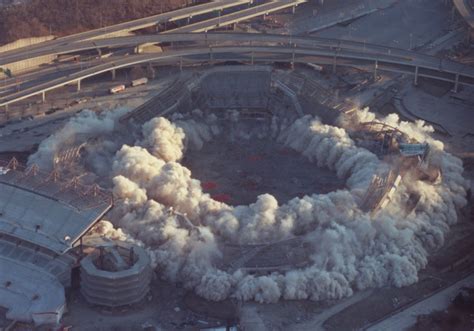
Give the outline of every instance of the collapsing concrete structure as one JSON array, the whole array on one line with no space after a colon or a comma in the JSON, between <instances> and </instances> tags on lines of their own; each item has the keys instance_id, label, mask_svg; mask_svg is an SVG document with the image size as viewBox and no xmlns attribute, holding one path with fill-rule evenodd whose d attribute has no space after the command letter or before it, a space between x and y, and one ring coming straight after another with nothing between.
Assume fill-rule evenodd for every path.
<instances>
[{"instance_id":1,"label":"collapsing concrete structure","mask_svg":"<svg viewBox=\"0 0 474 331\"><path fill-rule=\"evenodd\" d=\"M81 262L81 292L84 297L89 303L99 305L110 307L117 307L136 303L144 299L149 291L149 286L152 276L152 270L150 264L150 260L146 252L143 248L121 242L115 242L108 245L100 246L94 253L87 256Z\"/></svg>"},{"instance_id":2,"label":"collapsing concrete structure","mask_svg":"<svg viewBox=\"0 0 474 331\"><path fill-rule=\"evenodd\" d=\"M354 111L350 103L338 103L327 89L323 96L333 100L324 100L317 97L324 88L313 81L261 67L232 66L213 70L182 84L172 83L166 93L124 116L122 112L97 114L85 112L56 136L47 140L30 160L52 159L50 144L60 148L66 137L85 131L97 138L99 148L89 148L83 165L87 170L106 145L111 147L104 168L92 173L111 183L118 205L110 220L128 235L142 241L163 278L180 283L207 299L219 301L230 297L261 302L277 302L280 298L321 300L339 298L353 294L353 283L363 284L363 288L390 284L401 286L413 283L426 258L425 254L410 263L409 268L387 258L386 236L377 236L378 222L401 220L399 211L409 213L413 222L425 222L416 209L428 209L424 204L422 187L410 187L410 178L420 178L415 173L420 165L418 147L412 153L409 146L419 143L411 137L432 143L423 130L390 118L378 123L372 114ZM346 183L345 189L318 193L313 182L310 192L295 192L292 199L282 204L270 193L260 195L254 204L231 206L219 195L206 194L189 169L179 163L216 137L221 145L225 134L232 146L245 139L254 147L276 141L286 154L288 149L300 153L320 168L326 167ZM113 249L106 255L105 248L93 259L83 261L82 272L83 279L82 294L90 303L114 307L136 302L146 296L148 280L146 270L141 284L136 273L118 282L133 260ZM433 143L433 149L425 165L443 169L436 154L449 158ZM375 248L366 242L366 231L353 225L359 225L374 234ZM410 240L410 249L419 252L420 243L415 233ZM107 130L84 130L91 122L100 129L108 122ZM368 277L373 271L387 276L377 281ZM433 186L433 194L441 193L449 187ZM389 277L394 270L404 270L395 280ZM391 252L397 256L401 250L395 243ZM311 165L311 174L304 179L313 179L315 167ZM247 160L258 161L260 156L250 155ZM115 239L111 231L102 231L104 235ZM359 117L353 121L348 118L352 112ZM236 149L237 160L242 160L241 153ZM258 163L252 167L270 168ZM129 130L123 130L124 124L130 124ZM295 103L298 95L301 110Z\"/></svg>"}]
</instances>

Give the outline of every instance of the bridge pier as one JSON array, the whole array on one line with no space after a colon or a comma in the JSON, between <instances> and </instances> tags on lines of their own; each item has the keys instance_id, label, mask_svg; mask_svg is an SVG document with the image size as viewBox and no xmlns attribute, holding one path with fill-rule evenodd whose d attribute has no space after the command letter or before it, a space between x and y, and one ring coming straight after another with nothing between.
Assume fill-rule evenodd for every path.
<instances>
[{"instance_id":1,"label":"bridge pier","mask_svg":"<svg viewBox=\"0 0 474 331\"><path fill-rule=\"evenodd\" d=\"M80 78L77 82L77 91L78 93L81 89L81 82Z\"/></svg>"},{"instance_id":2,"label":"bridge pier","mask_svg":"<svg viewBox=\"0 0 474 331\"><path fill-rule=\"evenodd\" d=\"M459 92L458 91L459 85L459 75L460 74L456 73L455 78L454 87L452 91L455 93Z\"/></svg>"},{"instance_id":3,"label":"bridge pier","mask_svg":"<svg viewBox=\"0 0 474 331\"><path fill-rule=\"evenodd\" d=\"M418 76L419 68L417 65L415 68L414 86L418 86Z\"/></svg>"},{"instance_id":4,"label":"bridge pier","mask_svg":"<svg viewBox=\"0 0 474 331\"><path fill-rule=\"evenodd\" d=\"M333 58L333 68L332 70L334 75L336 73L337 61L337 55L335 54Z\"/></svg>"},{"instance_id":5,"label":"bridge pier","mask_svg":"<svg viewBox=\"0 0 474 331\"><path fill-rule=\"evenodd\" d=\"M210 64L213 64L213 50L211 46L209 49L209 58Z\"/></svg>"},{"instance_id":6,"label":"bridge pier","mask_svg":"<svg viewBox=\"0 0 474 331\"><path fill-rule=\"evenodd\" d=\"M112 76L112 80L115 80L116 78L116 71L117 70L113 69L111 71Z\"/></svg>"},{"instance_id":7,"label":"bridge pier","mask_svg":"<svg viewBox=\"0 0 474 331\"><path fill-rule=\"evenodd\" d=\"M149 62L148 65L148 70L151 76L151 79L154 80L156 75L156 71L153 66L151 62Z\"/></svg>"},{"instance_id":8,"label":"bridge pier","mask_svg":"<svg viewBox=\"0 0 474 331\"><path fill-rule=\"evenodd\" d=\"M46 99L46 93L44 90L42 93L42 102L45 103Z\"/></svg>"},{"instance_id":9,"label":"bridge pier","mask_svg":"<svg viewBox=\"0 0 474 331\"><path fill-rule=\"evenodd\" d=\"M293 6L292 9L292 14L295 14L296 10L296 6Z\"/></svg>"},{"instance_id":10,"label":"bridge pier","mask_svg":"<svg viewBox=\"0 0 474 331\"><path fill-rule=\"evenodd\" d=\"M374 69L374 82L378 81L377 80L377 76L378 62L379 61L375 60Z\"/></svg>"}]
</instances>

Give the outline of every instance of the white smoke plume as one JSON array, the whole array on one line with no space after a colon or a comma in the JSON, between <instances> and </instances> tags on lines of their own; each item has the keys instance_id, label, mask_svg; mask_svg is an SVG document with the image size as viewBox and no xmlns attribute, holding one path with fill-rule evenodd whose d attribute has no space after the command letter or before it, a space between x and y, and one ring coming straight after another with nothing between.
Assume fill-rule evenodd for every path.
<instances>
[{"instance_id":1,"label":"white smoke plume","mask_svg":"<svg viewBox=\"0 0 474 331\"><path fill-rule=\"evenodd\" d=\"M111 174L116 205L111 216L113 223L123 231L146 245L160 274L170 280L183 282L186 287L211 300L222 300L228 297L261 302L275 302L282 299L309 299L313 300L336 299L349 296L356 290L382 286L405 286L418 281L418 271L426 266L429 252L441 246L450 226L457 221L456 210L465 205L466 183L462 176L462 162L444 151L443 144L430 137L431 128L420 122L413 123L401 122L394 114L382 120L422 142L429 142L431 149L427 164L440 169L443 181L437 185L418 179L413 170L408 170L387 207L375 213L362 212L358 207L374 173L391 167L390 160L381 160L371 152L357 146L351 138L347 118L341 118L339 127L324 124L316 118L306 116L287 126L284 121L272 120L268 134L278 133L278 140L281 144L300 152L317 165L333 169L338 176L345 179L347 189L295 198L282 205L270 193L259 196L256 202L247 206L231 206L215 201L207 194L203 193L200 182L192 177L191 172L179 163L187 148L198 148L224 130L216 129L217 121L205 119L200 115L192 119L178 118L175 124L163 118L155 118L143 126L142 137L135 146L124 145L115 153ZM241 244L258 244L282 241L299 236L306 243L310 258L306 265L283 273L276 272L263 276L250 275L238 269L229 273L222 267L223 247L226 243ZM362 110L352 123L370 121L376 117L367 110ZM420 196L416 208L404 215L409 196ZM48 159L49 155L42 148L36 157Z\"/></svg>"},{"instance_id":2,"label":"white smoke plume","mask_svg":"<svg viewBox=\"0 0 474 331\"><path fill-rule=\"evenodd\" d=\"M99 114L89 110L84 110L77 115L71 118L67 124L60 130L56 132L43 141L40 145L37 152L31 155L28 161L29 164L36 163L42 170L52 170L55 155L63 146L69 143L78 143L74 139L78 136L85 141L88 137L93 137L114 131L118 118L128 111L125 107L113 111L103 112Z\"/></svg>"},{"instance_id":3,"label":"white smoke plume","mask_svg":"<svg viewBox=\"0 0 474 331\"><path fill-rule=\"evenodd\" d=\"M183 141L185 137L183 130L173 125L166 119L162 117L155 118L143 125L143 134L144 138L140 145L141 145L149 149L151 154L167 162L172 161L178 161L182 158L184 146Z\"/></svg>"}]
</instances>

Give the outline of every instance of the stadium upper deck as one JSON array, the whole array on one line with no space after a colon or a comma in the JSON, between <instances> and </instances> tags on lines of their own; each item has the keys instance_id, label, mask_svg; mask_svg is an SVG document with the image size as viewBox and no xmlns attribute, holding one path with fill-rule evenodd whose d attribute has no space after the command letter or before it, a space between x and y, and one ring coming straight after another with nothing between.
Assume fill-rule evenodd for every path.
<instances>
[{"instance_id":1,"label":"stadium upper deck","mask_svg":"<svg viewBox=\"0 0 474 331\"><path fill-rule=\"evenodd\" d=\"M55 171L48 174L42 172L34 165L27 168L20 166L17 161L14 159L7 164L0 164L0 233L4 233L47 249L59 254L64 253L73 247L74 243L92 227L112 206L112 197L96 185L92 186L85 186L80 184L76 178L68 182L61 180Z\"/></svg>"}]
</instances>

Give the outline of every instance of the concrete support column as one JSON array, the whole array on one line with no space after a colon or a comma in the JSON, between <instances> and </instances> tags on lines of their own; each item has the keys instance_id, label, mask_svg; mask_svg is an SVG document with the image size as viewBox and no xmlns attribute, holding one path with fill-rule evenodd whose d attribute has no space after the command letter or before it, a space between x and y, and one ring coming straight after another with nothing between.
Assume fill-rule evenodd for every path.
<instances>
[{"instance_id":1,"label":"concrete support column","mask_svg":"<svg viewBox=\"0 0 474 331\"><path fill-rule=\"evenodd\" d=\"M77 83L77 91L78 93L81 89L81 80L78 80Z\"/></svg>"},{"instance_id":2,"label":"concrete support column","mask_svg":"<svg viewBox=\"0 0 474 331\"><path fill-rule=\"evenodd\" d=\"M295 14L296 10L296 6L293 6L292 9L292 14Z\"/></svg>"},{"instance_id":3,"label":"concrete support column","mask_svg":"<svg viewBox=\"0 0 474 331\"><path fill-rule=\"evenodd\" d=\"M377 79L377 72L378 66L378 62L376 59L374 66L374 83Z\"/></svg>"},{"instance_id":4,"label":"concrete support column","mask_svg":"<svg viewBox=\"0 0 474 331\"><path fill-rule=\"evenodd\" d=\"M458 72L455 76L455 80L454 85L453 92L456 93L458 92L459 82L459 75Z\"/></svg>"},{"instance_id":5,"label":"concrete support column","mask_svg":"<svg viewBox=\"0 0 474 331\"><path fill-rule=\"evenodd\" d=\"M416 65L415 70L414 85L417 86L418 86L418 77L419 67L417 66Z\"/></svg>"},{"instance_id":6,"label":"concrete support column","mask_svg":"<svg viewBox=\"0 0 474 331\"><path fill-rule=\"evenodd\" d=\"M42 102L44 103L46 100L46 93L44 90L42 93Z\"/></svg>"},{"instance_id":7,"label":"concrete support column","mask_svg":"<svg viewBox=\"0 0 474 331\"><path fill-rule=\"evenodd\" d=\"M295 52L293 49L292 56L291 68L294 69L295 57Z\"/></svg>"},{"instance_id":8,"label":"concrete support column","mask_svg":"<svg viewBox=\"0 0 474 331\"><path fill-rule=\"evenodd\" d=\"M336 73L337 59L337 55L335 54L333 58L333 71L334 75Z\"/></svg>"},{"instance_id":9,"label":"concrete support column","mask_svg":"<svg viewBox=\"0 0 474 331\"><path fill-rule=\"evenodd\" d=\"M112 76L112 80L115 80L116 78L116 71L117 70L113 69L111 71Z\"/></svg>"},{"instance_id":10,"label":"concrete support column","mask_svg":"<svg viewBox=\"0 0 474 331\"><path fill-rule=\"evenodd\" d=\"M213 64L213 50L211 46L209 49L209 59L211 64Z\"/></svg>"},{"instance_id":11,"label":"concrete support column","mask_svg":"<svg viewBox=\"0 0 474 331\"><path fill-rule=\"evenodd\" d=\"M151 75L151 79L154 80L156 75L155 69L153 67L150 61L148 64L148 71L149 71Z\"/></svg>"}]
</instances>

